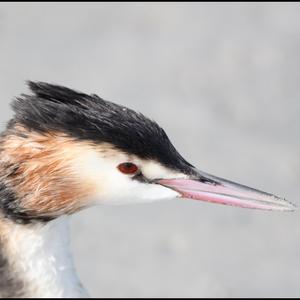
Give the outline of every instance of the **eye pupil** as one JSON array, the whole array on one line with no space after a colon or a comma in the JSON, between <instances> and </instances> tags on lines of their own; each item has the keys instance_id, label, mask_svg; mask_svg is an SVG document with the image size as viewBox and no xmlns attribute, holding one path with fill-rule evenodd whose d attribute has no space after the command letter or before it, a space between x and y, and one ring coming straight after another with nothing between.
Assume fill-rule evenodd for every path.
<instances>
[{"instance_id":1,"label":"eye pupil","mask_svg":"<svg viewBox=\"0 0 300 300\"><path fill-rule=\"evenodd\" d=\"M135 164L128 162L124 163L121 163L118 167L118 168L122 173L127 174L134 174L138 171L138 167Z\"/></svg>"}]
</instances>

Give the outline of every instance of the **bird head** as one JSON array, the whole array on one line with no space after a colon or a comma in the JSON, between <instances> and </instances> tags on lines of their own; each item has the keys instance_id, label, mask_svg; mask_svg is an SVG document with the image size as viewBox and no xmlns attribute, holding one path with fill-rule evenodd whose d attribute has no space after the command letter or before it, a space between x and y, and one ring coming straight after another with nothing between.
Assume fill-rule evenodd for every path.
<instances>
[{"instance_id":1,"label":"bird head","mask_svg":"<svg viewBox=\"0 0 300 300\"><path fill-rule=\"evenodd\" d=\"M288 211L293 210L294 206L282 198L235 183L200 171L181 156L170 141L164 130L156 123L143 115L123 106L105 100L93 94L89 95L61 86L38 82L29 82L31 93L16 98L12 104L14 115L1 138L1 172L0 197L4 199L0 205L5 214L18 220L48 220L64 214L70 214L82 208L96 203L113 204L139 203L178 198L199 200L248 208Z\"/></svg>"}]
</instances>

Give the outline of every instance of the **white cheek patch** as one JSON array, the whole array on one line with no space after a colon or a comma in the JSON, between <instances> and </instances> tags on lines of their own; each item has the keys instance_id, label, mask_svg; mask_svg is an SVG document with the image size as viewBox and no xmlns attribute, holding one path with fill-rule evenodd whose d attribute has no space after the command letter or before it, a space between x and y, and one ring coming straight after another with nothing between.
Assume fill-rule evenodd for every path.
<instances>
[{"instance_id":1,"label":"white cheek patch","mask_svg":"<svg viewBox=\"0 0 300 300\"><path fill-rule=\"evenodd\" d=\"M155 183L145 183L132 179L132 176L121 173L117 167L120 163L131 162L137 165L145 177L150 180L157 179L186 178L186 175L169 169L154 161L142 160L136 157L129 156L124 153L115 151L104 155L92 149L79 154L75 162L73 168L82 181L90 185L94 186L94 193L91 197L96 203L109 204L117 204L140 203L150 202L162 200L172 199L179 196L179 193L171 189Z\"/></svg>"},{"instance_id":2,"label":"white cheek patch","mask_svg":"<svg viewBox=\"0 0 300 300\"><path fill-rule=\"evenodd\" d=\"M142 170L143 173L146 178L151 179L169 179L188 178L186 177L188 176L183 173L170 169L162 165L158 162L151 160L147 161L143 161L141 162Z\"/></svg>"},{"instance_id":3,"label":"white cheek patch","mask_svg":"<svg viewBox=\"0 0 300 300\"><path fill-rule=\"evenodd\" d=\"M98 179L109 178L110 176L114 176L119 175L120 171L117 171L117 167L120 161L128 161L126 155L121 153L117 156L108 156L110 157L103 156L94 150L88 151L79 155L75 162L75 167L78 174L86 179L92 179L93 181L97 178Z\"/></svg>"},{"instance_id":4,"label":"white cheek patch","mask_svg":"<svg viewBox=\"0 0 300 300\"><path fill-rule=\"evenodd\" d=\"M99 200L101 197L100 203L118 205L122 204L139 203L145 203L157 201L173 199L180 195L178 193L171 189L162 186L157 184L153 184L141 183L137 181L129 180L131 181L127 182L122 186L118 185L119 186L115 190L111 189L109 193L99 195Z\"/></svg>"}]
</instances>

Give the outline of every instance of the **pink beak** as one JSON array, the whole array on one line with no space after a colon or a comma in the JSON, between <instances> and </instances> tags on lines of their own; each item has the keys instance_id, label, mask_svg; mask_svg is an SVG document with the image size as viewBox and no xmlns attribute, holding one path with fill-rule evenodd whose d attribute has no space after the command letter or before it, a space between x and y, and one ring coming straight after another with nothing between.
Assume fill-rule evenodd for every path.
<instances>
[{"instance_id":1,"label":"pink beak","mask_svg":"<svg viewBox=\"0 0 300 300\"><path fill-rule=\"evenodd\" d=\"M236 183L220 178L213 176L197 170L198 175L190 179L163 179L158 181L157 183L174 190L179 193L181 198L187 198L209 202L246 208L266 210L289 211L294 211L296 206L282 198Z\"/></svg>"}]
</instances>

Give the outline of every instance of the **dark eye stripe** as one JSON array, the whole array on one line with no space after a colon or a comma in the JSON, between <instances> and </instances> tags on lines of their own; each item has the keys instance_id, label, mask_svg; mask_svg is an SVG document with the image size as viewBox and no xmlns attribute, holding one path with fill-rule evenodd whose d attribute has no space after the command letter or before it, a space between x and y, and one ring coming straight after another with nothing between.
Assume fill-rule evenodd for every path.
<instances>
[{"instance_id":1,"label":"dark eye stripe","mask_svg":"<svg viewBox=\"0 0 300 300\"><path fill-rule=\"evenodd\" d=\"M140 172L136 174L131 178L138 181L142 183L153 183L143 175L142 172Z\"/></svg>"}]
</instances>

